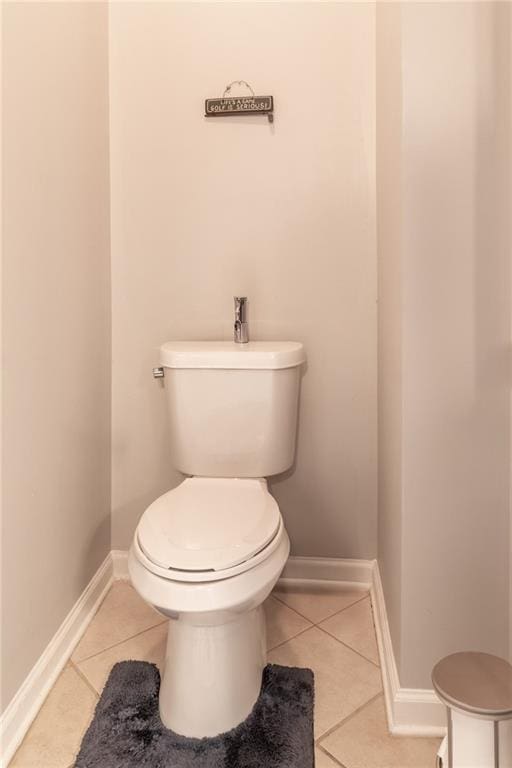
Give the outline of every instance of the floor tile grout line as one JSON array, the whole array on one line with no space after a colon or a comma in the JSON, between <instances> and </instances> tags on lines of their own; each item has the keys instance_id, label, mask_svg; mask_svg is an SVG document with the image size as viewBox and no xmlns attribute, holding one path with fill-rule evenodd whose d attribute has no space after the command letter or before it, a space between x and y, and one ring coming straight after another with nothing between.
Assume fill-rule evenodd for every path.
<instances>
[{"instance_id":1,"label":"floor tile grout line","mask_svg":"<svg viewBox=\"0 0 512 768\"><path fill-rule=\"evenodd\" d=\"M290 610L294 611L298 615L310 622L313 626L317 626L321 623L327 620L360 602L368 596L370 592L366 592L362 597L358 599L341 609L336 611L332 614L327 615L317 622L314 622L295 608L293 608L281 598L275 594L271 592L271 596L282 604Z\"/></svg>"},{"instance_id":2,"label":"floor tile grout line","mask_svg":"<svg viewBox=\"0 0 512 768\"><path fill-rule=\"evenodd\" d=\"M313 622L303 614L298 611L290 606L283 600L279 598L274 596L276 600L278 600L283 606L297 614L300 617L305 620L309 622L311 626L312 627L316 626L315 622Z\"/></svg>"},{"instance_id":3,"label":"floor tile grout line","mask_svg":"<svg viewBox=\"0 0 512 768\"><path fill-rule=\"evenodd\" d=\"M270 597L280 604L280 606L283 606L294 613L301 618L308 622L310 626L314 626L314 622L313 622L294 608L291 607L281 599L271 592Z\"/></svg>"},{"instance_id":4,"label":"floor tile grout line","mask_svg":"<svg viewBox=\"0 0 512 768\"><path fill-rule=\"evenodd\" d=\"M383 692L382 690L365 702L344 718L330 728L315 740L315 745L319 747L322 746L322 741L332 734L335 731L361 712L368 706L377 700L378 698L383 696Z\"/></svg>"},{"instance_id":5,"label":"floor tile grout line","mask_svg":"<svg viewBox=\"0 0 512 768\"><path fill-rule=\"evenodd\" d=\"M363 596L357 599L357 600L332 614L319 621L315 626L318 626L324 622L329 620L358 604L363 601L369 596L369 592Z\"/></svg>"},{"instance_id":6,"label":"floor tile grout line","mask_svg":"<svg viewBox=\"0 0 512 768\"><path fill-rule=\"evenodd\" d=\"M281 642L274 646L267 648L267 653L270 653L277 649L281 647L292 640L297 638L311 629L315 626L311 624L311 625L301 630L296 634Z\"/></svg>"},{"instance_id":7,"label":"floor tile grout line","mask_svg":"<svg viewBox=\"0 0 512 768\"><path fill-rule=\"evenodd\" d=\"M320 625L316 625L318 629L330 637L335 640L348 649L352 651L366 661L370 663L378 669L381 669L380 665L367 657L362 653L356 649L346 642L340 639L331 633Z\"/></svg>"},{"instance_id":8,"label":"floor tile grout line","mask_svg":"<svg viewBox=\"0 0 512 768\"><path fill-rule=\"evenodd\" d=\"M339 768L346 768L346 766L342 763L327 750L319 744L315 744L316 748L322 753L328 757L335 765L339 766Z\"/></svg>"},{"instance_id":9,"label":"floor tile grout line","mask_svg":"<svg viewBox=\"0 0 512 768\"><path fill-rule=\"evenodd\" d=\"M282 605L295 613L302 618L308 621L314 627L314 623L304 615L302 614L294 608L290 606L283 600L273 593L270 595Z\"/></svg>"},{"instance_id":10,"label":"floor tile grout line","mask_svg":"<svg viewBox=\"0 0 512 768\"><path fill-rule=\"evenodd\" d=\"M72 660L77 665L83 663L91 659L128 641L140 636L146 632L156 628L156 627L160 626L168 621L167 619L163 619L156 624L149 627L125 638L111 645L106 647L99 651L86 657L82 658L78 660Z\"/></svg>"},{"instance_id":11,"label":"floor tile grout line","mask_svg":"<svg viewBox=\"0 0 512 768\"><path fill-rule=\"evenodd\" d=\"M70 665L78 675L80 678L94 694L95 698L99 700L100 695L86 676L79 668L76 663L69 659L69 663Z\"/></svg>"},{"instance_id":12,"label":"floor tile grout line","mask_svg":"<svg viewBox=\"0 0 512 768\"><path fill-rule=\"evenodd\" d=\"M303 630L296 635L289 638L291 640L297 637L313 627L320 629L325 634L356 654L366 661L370 663L378 669L381 669L380 665L367 657L359 651L337 637L321 626L324 622L345 611L369 597L369 593L365 594L354 602L335 612L335 613L324 618L318 623L313 622L304 615L300 613L294 608L291 607L277 596L272 593L272 597L289 609L293 611L302 618L310 622L311 626ZM273 647L266 650L270 651L285 644L287 640ZM373 620L373 610L372 612L372 622Z\"/></svg>"}]
</instances>

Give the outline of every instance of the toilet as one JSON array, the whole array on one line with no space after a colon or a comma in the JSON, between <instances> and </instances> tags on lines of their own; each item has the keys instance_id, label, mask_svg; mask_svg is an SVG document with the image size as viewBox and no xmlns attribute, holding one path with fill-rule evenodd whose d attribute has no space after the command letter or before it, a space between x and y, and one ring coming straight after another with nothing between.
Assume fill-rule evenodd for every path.
<instances>
[{"instance_id":1,"label":"toilet","mask_svg":"<svg viewBox=\"0 0 512 768\"><path fill-rule=\"evenodd\" d=\"M290 546L278 504L269 492L265 478L285 471L292 465L294 457L301 367L306 360L303 345L296 342L206 342L170 342L161 347L160 360L170 419L173 465L186 476L179 486L156 499L143 514L136 529L128 560L131 582L142 598L169 619L165 661L159 696L160 715L164 725L180 735L200 738L224 733L245 720L259 696L266 657L265 622L262 604L276 583L287 560Z\"/></svg>"}]
</instances>

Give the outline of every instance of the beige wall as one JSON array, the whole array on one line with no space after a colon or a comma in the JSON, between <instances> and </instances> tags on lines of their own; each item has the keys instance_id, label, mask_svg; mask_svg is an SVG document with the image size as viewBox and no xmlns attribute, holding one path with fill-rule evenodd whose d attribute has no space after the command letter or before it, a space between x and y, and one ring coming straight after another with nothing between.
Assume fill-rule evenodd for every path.
<instances>
[{"instance_id":1,"label":"beige wall","mask_svg":"<svg viewBox=\"0 0 512 768\"><path fill-rule=\"evenodd\" d=\"M371 558L376 552L376 459L375 66L377 62L377 136L379 296L379 556L402 685L428 687L430 668L438 656L466 646L506 654L508 637L510 458L509 350L510 338L510 91L510 8L505 4L391 4L379 7L376 48L373 4L189 3L116 3L110 9L110 63L113 350L112 540L114 548L127 548L144 506L181 479L172 471L163 391L150 375L160 343L171 338L230 338L233 293L249 294L252 338L296 338L305 341L310 361L303 382L298 458L293 472L272 482L297 554ZM110 547L109 512L110 412L107 29L107 6L93 3L3 4L4 213L4 411L3 650L3 704L9 700ZM252 118L205 121L202 101L239 76L276 97L276 122Z\"/></svg>"},{"instance_id":2,"label":"beige wall","mask_svg":"<svg viewBox=\"0 0 512 768\"><path fill-rule=\"evenodd\" d=\"M402 261L401 236L402 214L402 188L400 183L402 160L401 26L400 20L401 10L399 3L378 3L376 21L377 34L376 47L376 137L378 300L378 548L380 570L386 597L387 613L396 656L400 656L401 589L402 483Z\"/></svg>"},{"instance_id":3,"label":"beige wall","mask_svg":"<svg viewBox=\"0 0 512 768\"><path fill-rule=\"evenodd\" d=\"M392 515L400 524L382 531L380 555L388 604L399 605L400 618L392 632L403 686L429 687L432 664L443 655L467 647L506 656L508 649L509 500L510 488L510 245L508 220L511 208L509 178L510 127L509 123L510 72L507 4L404 4L401 13L402 76L395 89L402 89L401 171L396 177L394 194L401 196L400 250L401 270L401 322L394 340L401 348L400 368L395 366L396 385L401 387L401 408L388 431L401 429L401 492L395 495L399 507ZM378 197L387 191L379 179Z\"/></svg>"},{"instance_id":4,"label":"beige wall","mask_svg":"<svg viewBox=\"0 0 512 768\"><path fill-rule=\"evenodd\" d=\"M510 391L510 430L511 450L510 465L509 532L509 659L512 664L512 385ZM508 142L508 178L507 199L512 202L512 142ZM508 121L505 121L504 128L509 131L512 131L512 74L509 77L508 88L508 106L509 112ZM512 12L509 9L508 38L508 72L512 73ZM509 216L509 248L512 254L512 216ZM510 299L512 308L512 270L511 268L510 279ZM511 310L510 341L512 350L512 312ZM512 376L512 354L510 363Z\"/></svg>"},{"instance_id":5,"label":"beige wall","mask_svg":"<svg viewBox=\"0 0 512 768\"><path fill-rule=\"evenodd\" d=\"M181 479L171 470L164 390L150 377L160 343L170 339L231 338L233 293L249 295L251 338L303 340L310 361L303 382L297 464L293 472L271 484L282 509L296 554L373 558L376 551L376 286L374 189L375 51L373 4L273 3L118 3L111 6L110 27L113 326L113 547L128 548L138 519L147 504ZM203 118L204 97L221 95L226 82L246 78L258 92L274 94L277 113L273 127L262 117L210 120Z\"/></svg>"},{"instance_id":6,"label":"beige wall","mask_svg":"<svg viewBox=\"0 0 512 768\"><path fill-rule=\"evenodd\" d=\"M5 707L110 549L109 510L109 469L110 375L107 18L107 5L92 3L3 3L3 285L3 391L5 408L3 412L2 651L2 703Z\"/></svg>"}]
</instances>

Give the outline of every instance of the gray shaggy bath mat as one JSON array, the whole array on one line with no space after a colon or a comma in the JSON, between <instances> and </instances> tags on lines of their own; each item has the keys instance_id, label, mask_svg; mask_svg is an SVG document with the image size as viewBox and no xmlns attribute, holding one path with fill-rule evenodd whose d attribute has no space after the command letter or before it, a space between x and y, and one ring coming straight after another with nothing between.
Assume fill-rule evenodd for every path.
<instances>
[{"instance_id":1,"label":"gray shaggy bath mat","mask_svg":"<svg viewBox=\"0 0 512 768\"><path fill-rule=\"evenodd\" d=\"M264 670L261 693L251 713L245 721L230 731L212 738L196 739L180 736L164 727L158 713L159 672L155 665L140 661L126 661L116 664L112 670L99 702L92 722L84 738L74 768L313 768L313 715L314 681L312 670L268 664Z\"/></svg>"}]
</instances>

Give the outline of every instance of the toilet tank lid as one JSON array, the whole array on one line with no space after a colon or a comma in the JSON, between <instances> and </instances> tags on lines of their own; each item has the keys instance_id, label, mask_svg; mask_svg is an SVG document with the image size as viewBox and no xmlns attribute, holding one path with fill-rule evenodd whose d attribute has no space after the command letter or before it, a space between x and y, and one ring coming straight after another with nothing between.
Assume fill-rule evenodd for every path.
<instances>
[{"instance_id":1,"label":"toilet tank lid","mask_svg":"<svg viewBox=\"0 0 512 768\"><path fill-rule=\"evenodd\" d=\"M304 348L301 342L282 341L254 341L242 344L231 341L172 341L160 346L160 363L163 367L183 369L201 368L206 369L264 369L268 370L289 368L301 365L306 359Z\"/></svg>"}]
</instances>

